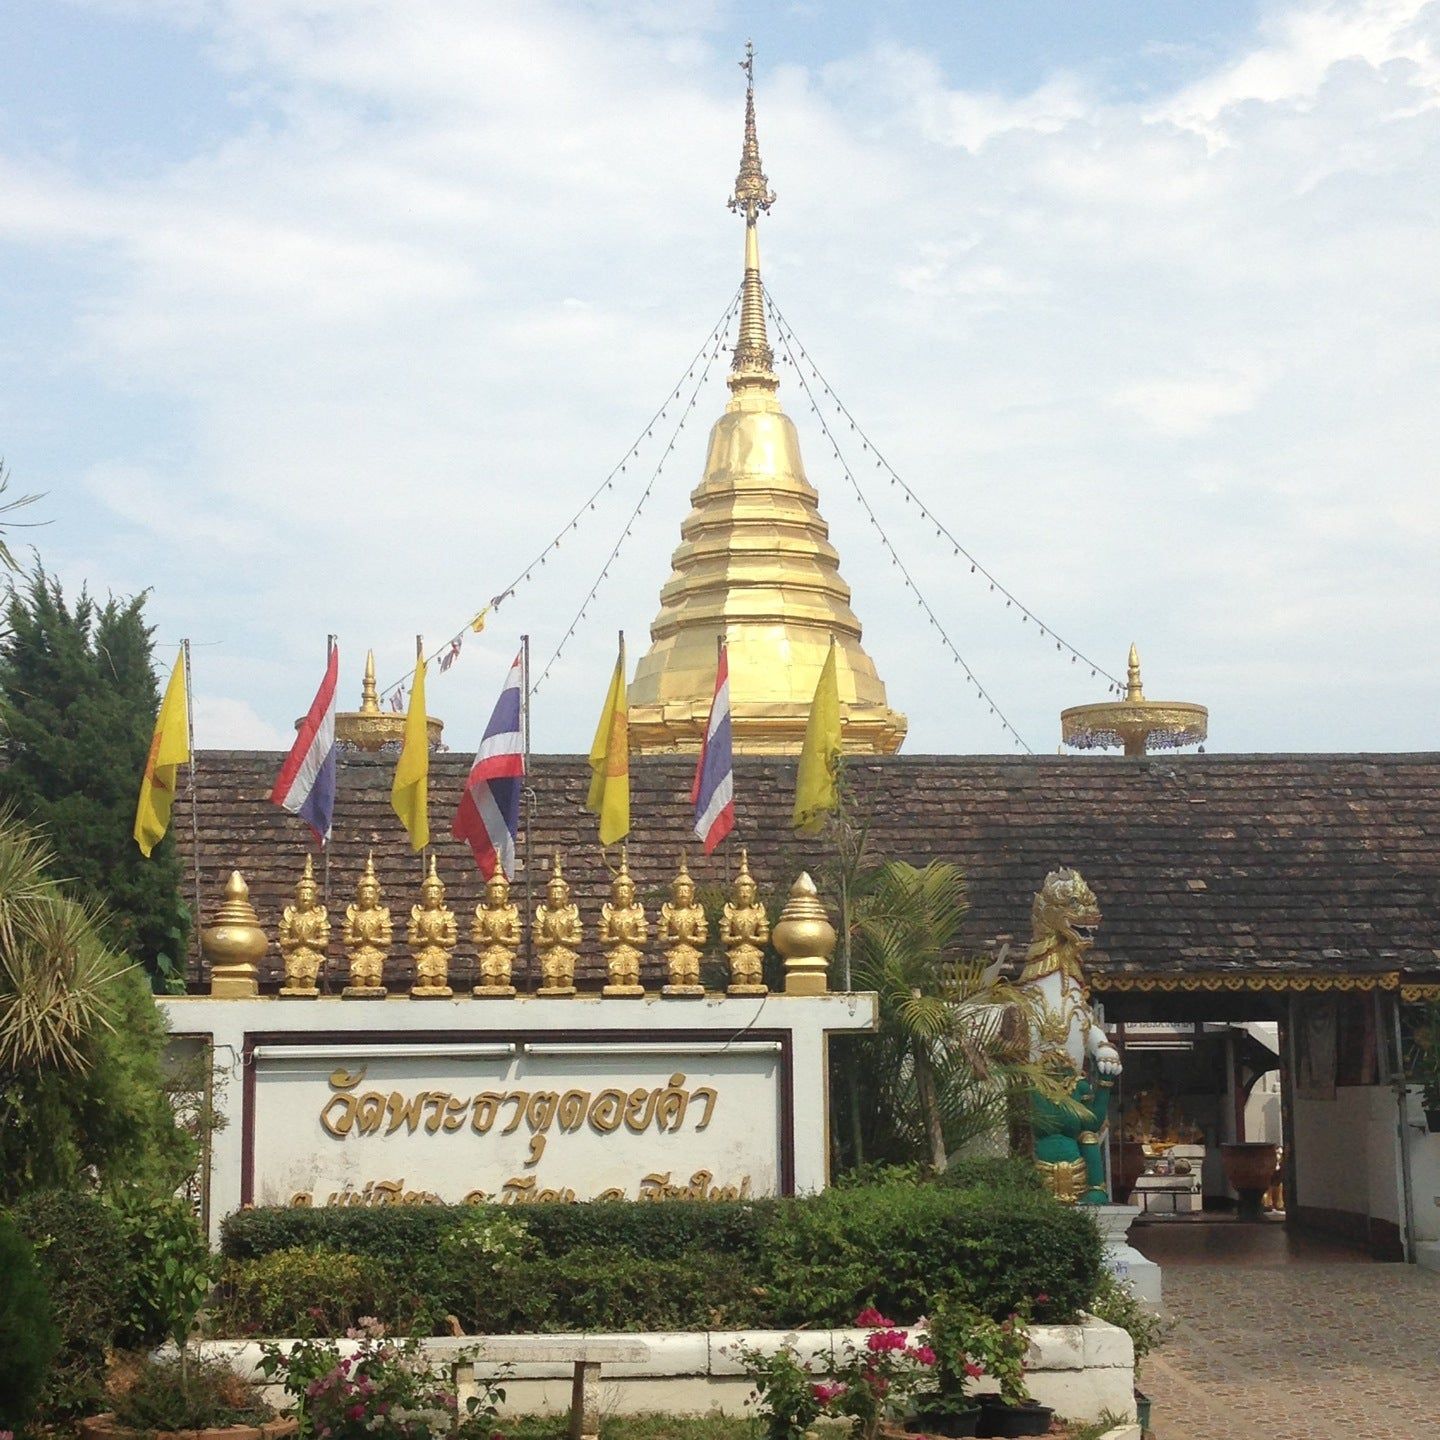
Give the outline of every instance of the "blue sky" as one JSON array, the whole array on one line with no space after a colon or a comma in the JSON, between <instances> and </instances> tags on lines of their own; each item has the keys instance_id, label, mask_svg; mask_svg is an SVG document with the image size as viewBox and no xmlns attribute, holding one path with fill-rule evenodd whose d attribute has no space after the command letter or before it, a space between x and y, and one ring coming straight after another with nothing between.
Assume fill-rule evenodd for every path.
<instances>
[{"instance_id":1,"label":"blue sky","mask_svg":"<svg viewBox=\"0 0 1440 1440\"><path fill-rule=\"evenodd\" d=\"M1434 252L1440 194L1440 6L1412 0L1263 3L542 4L504 7L431 0L399 8L366 0L11 0L0 18L0 453L47 525L21 534L69 584L127 593L149 586L160 643L194 637L200 743L277 745L314 686L326 632L341 634L347 691L372 643L387 679L402 672L417 630L437 644L541 546L632 441L738 281L740 232L724 209L739 141L739 46L755 37L762 149L779 201L763 232L773 296L874 439L958 534L1040 615L1113 670L1138 639L1150 689L1211 704L1213 749L1433 748L1440 683L1425 637L1440 621L1435 555L1440 311ZM796 420L871 650L920 751L1012 749L990 715L942 673L793 386L781 393ZM536 702L541 749L586 744L617 625L641 644L723 391L716 378L702 395L616 569ZM965 656L1036 751L1054 750L1061 706L1098 697L1086 676L1038 646L900 504L881 515ZM548 658L624 521L623 485L431 692L455 748L472 746L522 628Z\"/></svg>"}]
</instances>

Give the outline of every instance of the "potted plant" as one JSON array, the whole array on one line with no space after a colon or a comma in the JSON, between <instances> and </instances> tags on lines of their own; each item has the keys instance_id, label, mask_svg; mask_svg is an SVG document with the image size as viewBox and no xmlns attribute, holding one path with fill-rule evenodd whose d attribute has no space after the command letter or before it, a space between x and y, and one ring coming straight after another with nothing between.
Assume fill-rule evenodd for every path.
<instances>
[{"instance_id":1,"label":"potted plant","mask_svg":"<svg viewBox=\"0 0 1440 1440\"><path fill-rule=\"evenodd\" d=\"M854 1440L877 1440L886 1421L905 1412L937 1360L931 1346L915 1340L872 1307L859 1312L854 1325L868 1332L861 1346L847 1338L835 1360L831 1380L808 1368L789 1343L770 1353L744 1346L735 1351L756 1389L751 1401L760 1414L767 1440L798 1440L820 1418L848 1419Z\"/></svg>"},{"instance_id":2,"label":"potted plant","mask_svg":"<svg viewBox=\"0 0 1440 1440\"><path fill-rule=\"evenodd\" d=\"M942 1436L974 1436L981 1413L981 1404L969 1392L970 1385L985 1374L985 1366L972 1353L971 1336L984 1317L972 1307L950 1297L939 1297L924 1327L935 1356L933 1388L919 1394L916 1418L907 1427L913 1431Z\"/></svg>"},{"instance_id":3,"label":"potted plant","mask_svg":"<svg viewBox=\"0 0 1440 1440\"><path fill-rule=\"evenodd\" d=\"M1431 1000L1411 1011L1405 1069L1407 1079L1421 1088L1421 1098L1428 1130L1432 1134L1440 1134L1440 1000Z\"/></svg>"},{"instance_id":4,"label":"potted plant","mask_svg":"<svg viewBox=\"0 0 1440 1440\"><path fill-rule=\"evenodd\" d=\"M1001 1322L982 1314L974 1318L968 1343L971 1356L999 1386L998 1392L980 1396L982 1411L976 1431L977 1436L1015 1437L1047 1434L1054 1408L1038 1404L1031 1395L1025 1381L1025 1359L1029 1346L1028 1319L1022 1311L1015 1311Z\"/></svg>"},{"instance_id":5,"label":"potted plant","mask_svg":"<svg viewBox=\"0 0 1440 1440\"><path fill-rule=\"evenodd\" d=\"M174 1348L155 1355L143 1354L117 1360L107 1378L106 1393L110 1409L80 1422L82 1440L180 1440L183 1436L213 1440L279 1440L299 1428L293 1419L278 1419L249 1381L224 1362L194 1354L189 1341L198 1311L212 1284L215 1262L192 1220L172 1205L138 1199L128 1206L144 1244L136 1262L147 1313Z\"/></svg>"}]
</instances>

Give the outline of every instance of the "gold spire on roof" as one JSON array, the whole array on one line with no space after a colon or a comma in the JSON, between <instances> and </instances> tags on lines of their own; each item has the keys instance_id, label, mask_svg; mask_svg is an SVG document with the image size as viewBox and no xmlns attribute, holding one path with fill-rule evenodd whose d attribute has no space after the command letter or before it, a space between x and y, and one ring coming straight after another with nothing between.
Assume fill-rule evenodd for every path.
<instances>
[{"instance_id":1,"label":"gold spire on roof","mask_svg":"<svg viewBox=\"0 0 1440 1440\"><path fill-rule=\"evenodd\" d=\"M1143 756L1151 749L1175 749L1205 741L1208 730L1208 710L1203 706L1189 702L1145 700L1138 650L1133 642L1127 658L1127 681L1124 699L1071 707L1062 712L1062 739L1066 745L1079 749L1122 749L1127 756Z\"/></svg>"},{"instance_id":2,"label":"gold spire on roof","mask_svg":"<svg viewBox=\"0 0 1440 1440\"><path fill-rule=\"evenodd\" d=\"M638 754L698 749L712 699L719 640L727 646L733 745L738 753L798 753L810 706L832 637L836 644L844 746L854 753L892 753L903 741L907 721L886 704L885 689L861 643L861 631L814 490L805 475L794 425L781 409L765 322L765 297L760 275L757 221L776 199L761 165L755 120L753 47L747 43L745 124L740 167L728 208L745 216L745 267L738 341L728 383L733 395L711 432L704 476L694 491L651 633L652 647L640 662L629 693L631 746Z\"/></svg>"},{"instance_id":3,"label":"gold spire on roof","mask_svg":"<svg viewBox=\"0 0 1440 1440\"><path fill-rule=\"evenodd\" d=\"M740 167L728 208L743 215L746 223L744 276L739 331L728 383L732 391L748 385L775 390L779 383L773 372L773 352L768 342L764 311L764 293L760 272L757 220L760 213L769 211L776 198L761 167L754 109L754 43L746 42L746 58L740 63L747 76L745 123Z\"/></svg>"},{"instance_id":4,"label":"gold spire on roof","mask_svg":"<svg viewBox=\"0 0 1440 1440\"><path fill-rule=\"evenodd\" d=\"M406 717L403 712L388 712L380 709L373 648L367 652L360 707L357 711L337 713L335 735L342 747L377 753L387 745L396 746L402 744ZM427 731L431 750L439 748L444 722L433 716L427 716ZM297 731L304 722L303 718L296 721Z\"/></svg>"}]
</instances>

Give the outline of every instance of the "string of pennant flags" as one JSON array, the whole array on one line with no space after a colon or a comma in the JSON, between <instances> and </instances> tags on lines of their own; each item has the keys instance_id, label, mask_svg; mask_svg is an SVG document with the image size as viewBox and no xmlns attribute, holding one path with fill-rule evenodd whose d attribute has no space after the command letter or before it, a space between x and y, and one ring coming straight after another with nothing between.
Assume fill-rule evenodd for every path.
<instances>
[{"instance_id":1,"label":"string of pennant flags","mask_svg":"<svg viewBox=\"0 0 1440 1440\"><path fill-rule=\"evenodd\" d=\"M704 364L703 373L681 413L681 420L628 521L621 538L627 538L673 447L679 432L714 361L717 348L722 349L740 302L743 287L737 287L717 320L666 397L619 460L561 528L506 586L427 659L445 674L459 658L466 636L483 631L487 617L517 593L561 546L565 537L578 529L603 496L639 456L647 440L652 439L655 427L669 416L670 409L681 397L687 380L694 378L697 366ZM396 714L406 710L406 681L403 677L379 691L379 699ZM560 647L568 640L599 584L597 580ZM559 657L559 648L544 669L546 674ZM608 560L599 579L608 576ZM618 541L611 559L620 549Z\"/></svg>"},{"instance_id":2,"label":"string of pennant flags","mask_svg":"<svg viewBox=\"0 0 1440 1440\"><path fill-rule=\"evenodd\" d=\"M727 347L743 290L738 287L678 381L622 457L564 525L514 578L428 657L418 652L413 672L379 691L381 702L406 719L391 792L392 807L417 851L429 846L429 739L426 726L425 681L430 664L444 675L460 660L467 637L484 632L489 617L529 581L638 458L647 440L678 405L676 422L614 544L536 682L530 680L528 636L510 668L461 791L450 834L467 842L487 880L499 869L513 877L521 795L528 766L529 704L578 630L663 472L717 359ZM954 643L888 536L826 416L831 405L889 481L982 580L1057 650L1124 693L1117 679L1057 635L977 561L886 460L837 396L767 293L764 301L784 353L776 358L792 367L835 458L906 587L977 695L1017 744L1030 750ZM338 751L335 726L339 651L331 636L324 676L273 785L270 800L306 823L321 848L329 843L333 819ZM194 769L189 643L185 641L166 687L141 782L133 836L147 858L168 830L180 765ZM601 843L613 844L629 835L628 689L623 638L589 756L592 780L586 806L598 817ZM810 710L799 767L793 825L812 834L837 807L841 738L833 639ZM734 827L734 780L730 738L728 663L723 641L717 659L715 689L693 783L694 832L708 854Z\"/></svg>"}]
</instances>

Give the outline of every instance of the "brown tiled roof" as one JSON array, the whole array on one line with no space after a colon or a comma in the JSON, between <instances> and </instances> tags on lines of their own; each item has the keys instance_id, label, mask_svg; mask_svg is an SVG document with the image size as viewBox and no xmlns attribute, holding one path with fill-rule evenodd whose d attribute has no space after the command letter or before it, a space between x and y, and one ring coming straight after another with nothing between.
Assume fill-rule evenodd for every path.
<instances>
[{"instance_id":1,"label":"brown tiled roof","mask_svg":"<svg viewBox=\"0 0 1440 1440\"><path fill-rule=\"evenodd\" d=\"M1275 754L1149 758L908 756L847 763L856 809L869 820L872 851L920 863L936 857L959 864L969 881L971 937L978 946L1004 934L1027 939L1030 898L1049 868L1074 864L1093 886L1105 915L1092 965L1102 975L1334 973L1440 975L1440 754L1283 755ZM229 751L197 756L202 892L207 909L217 902L230 868L243 870L262 920L271 936L303 861L309 831L266 800L281 758L275 753ZM397 925L417 896L421 868L388 804L393 761L355 756L341 766L329 879L332 915L343 910L370 847ZM736 761L737 835L710 861L691 850L690 867L701 885L724 881L724 851L744 842L764 891L781 896L798 869L821 866L825 847L790 831L795 761L749 756ZM590 939L609 883L584 803L589 771L583 756L538 756L533 758L535 889L543 885L542 862L559 846ZM631 867L648 905L657 905L690 829L690 758L633 759ZM462 924L461 962L468 953L466 914L480 898L479 878L466 847L448 838L449 824L470 758L443 753L432 759L430 806L440 870ZM189 785L175 808L175 832L190 863Z\"/></svg>"}]
</instances>

